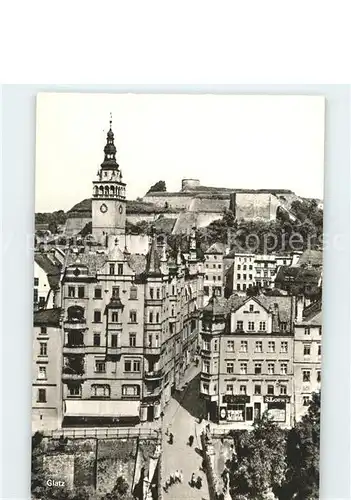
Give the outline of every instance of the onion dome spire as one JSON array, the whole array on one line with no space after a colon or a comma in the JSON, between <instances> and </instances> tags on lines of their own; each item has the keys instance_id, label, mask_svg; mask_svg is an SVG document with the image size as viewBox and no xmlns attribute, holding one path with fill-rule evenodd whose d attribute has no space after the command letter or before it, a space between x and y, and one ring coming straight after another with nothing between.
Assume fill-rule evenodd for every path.
<instances>
[{"instance_id":1,"label":"onion dome spire","mask_svg":"<svg viewBox=\"0 0 351 500\"><path fill-rule=\"evenodd\" d=\"M114 134L112 130L112 112L110 115L110 126L109 130L107 134L107 140L106 144L104 148L104 160L102 164L101 165L102 168L118 168L119 166L116 160L116 155L117 151L114 142Z\"/></svg>"}]
</instances>

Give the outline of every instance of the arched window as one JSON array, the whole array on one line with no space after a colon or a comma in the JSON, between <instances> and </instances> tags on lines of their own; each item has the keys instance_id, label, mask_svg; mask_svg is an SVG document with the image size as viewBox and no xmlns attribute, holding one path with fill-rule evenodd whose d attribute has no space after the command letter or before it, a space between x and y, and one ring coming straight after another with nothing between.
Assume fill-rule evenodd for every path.
<instances>
[{"instance_id":1,"label":"arched window","mask_svg":"<svg viewBox=\"0 0 351 500\"><path fill-rule=\"evenodd\" d=\"M68 320L78 322L84 320L84 308L80 306L72 306L67 309Z\"/></svg>"},{"instance_id":2,"label":"arched window","mask_svg":"<svg viewBox=\"0 0 351 500\"><path fill-rule=\"evenodd\" d=\"M109 195L109 188L107 185L105 188L105 196L108 197Z\"/></svg>"},{"instance_id":3,"label":"arched window","mask_svg":"<svg viewBox=\"0 0 351 500\"><path fill-rule=\"evenodd\" d=\"M110 196L113 197L114 197L115 192L114 191L114 186L111 186L110 189Z\"/></svg>"},{"instance_id":4,"label":"arched window","mask_svg":"<svg viewBox=\"0 0 351 500\"><path fill-rule=\"evenodd\" d=\"M103 196L104 194L104 190L103 186L100 186L99 188L100 196Z\"/></svg>"},{"instance_id":5,"label":"arched window","mask_svg":"<svg viewBox=\"0 0 351 500\"><path fill-rule=\"evenodd\" d=\"M97 197L99 193L99 191L98 186L94 186L94 196Z\"/></svg>"}]
</instances>

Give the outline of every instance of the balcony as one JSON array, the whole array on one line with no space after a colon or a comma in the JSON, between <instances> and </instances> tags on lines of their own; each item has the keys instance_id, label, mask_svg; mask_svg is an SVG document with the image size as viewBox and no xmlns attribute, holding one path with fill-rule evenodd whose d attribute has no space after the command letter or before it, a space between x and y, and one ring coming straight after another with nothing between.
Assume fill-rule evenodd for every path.
<instances>
[{"instance_id":1,"label":"balcony","mask_svg":"<svg viewBox=\"0 0 351 500\"><path fill-rule=\"evenodd\" d=\"M83 330L87 329L86 320L84 319L83 318L78 320L74 319L70 319L68 318L63 322L63 326L65 330Z\"/></svg>"},{"instance_id":2,"label":"balcony","mask_svg":"<svg viewBox=\"0 0 351 500\"><path fill-rule=\"evenodd\" d=\"M83 344L75 344L69 343L63 346L63 354L84 354L85 352L86 346Z\"/></svg>"},{"instance_id":3,"label":"balcony","mask_svg":"<svg viewBox=\"0 0 351 500\"><path fill-rule=\"evenodd\" d=\"M154 355L159 356L161 353L161 346L156 347L152 347L148 346L149 347L144 347L144 354L149 355Z\"/></svg>"},{"instance_id":4,"label":"balcony","mask_svg":"<svg viewBox=\"0 0 351 500\"><path fill-rule=\"evenodd\" d=\"M62 373L62 380L63 382L70 381L80 381L85 379L86 377L84 373L79 374L75 373Z\"/></svg>"},{"instance_id":5,"label":"balcony","mask_svg":"<svg viewBox=\"0 0 351 500\"><path fill-rule=\"evenodd\" d=\"M145 380L150 381L160 380L162 378L163 374L163 370L155 370L153 371L149 371L144 373Z\"/></svg>"}]
</instances>

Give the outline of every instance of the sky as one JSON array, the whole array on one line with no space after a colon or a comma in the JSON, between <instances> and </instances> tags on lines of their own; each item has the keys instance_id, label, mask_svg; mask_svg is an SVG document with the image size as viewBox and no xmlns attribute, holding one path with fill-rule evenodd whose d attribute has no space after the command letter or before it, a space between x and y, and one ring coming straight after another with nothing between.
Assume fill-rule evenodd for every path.
<instances>
[{"instance_id":1,"label":"sky","mask_svg":"<svg viewBox=\"0 0 351 500\"><path fill-rule=\"evenodd\" d=\"M118 161L127 185L127 199L143 197L153 183L164 179L168 191L180 191L182 178L198 178L202 185L222 187L252 189L268 188L289 189L301 196L323 199L325 104L324 98L316 96L228 95L132 94L40 93L37 98L36 169L36 212L67 210L80 201L92 196L92 183L104 158L104 150L111 112Z\"/></svg>"}]
</instances>

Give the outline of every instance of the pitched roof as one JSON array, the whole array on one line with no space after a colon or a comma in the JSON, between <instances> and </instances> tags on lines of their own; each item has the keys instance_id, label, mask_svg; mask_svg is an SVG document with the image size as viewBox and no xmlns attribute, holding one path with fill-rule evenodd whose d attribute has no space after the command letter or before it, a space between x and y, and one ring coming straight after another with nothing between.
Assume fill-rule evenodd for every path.
<instances>
[{"instance_id":1,"label":"pitched roof","mask_svg":"<svg viewBox=\"0 0 351 500\"><path fill-rule=\"evenodd\" d=\"M277 304L279 317L280 321L285 322L289 324L292 320L293 308L293 302L292 297L288 296L272 296L260 295L257 297L255 297L260 304L264 307L269 310L270 308L274 310L275 304Z\"/></svg>"},{"instance_id":2,"label":"pitched roof","mask_svg":"<svg viewBox=\"0 0 351 500\"><path fill-rule=\"evenodd\" d=\"M138 275L142 274L145 270L146 264L146 256L141 254L131 254L128 258L127 260L128 264L134 272Z\"/></svg>"},{"instance_id":3,"label":"pitched roof","mask_svg":"<svg viewBox=\"0 0 351 500\"><path fill-rule=\"evenodd\" d=\"M313 303L303 311L303 324L316 325L321 326L322 324L322 302L318 301Z\"/></svg>"},{"instance_id":4,"label":"pitched roof","mask_svg":"<svg viewBox=\"0 0 351 500\"><path fill-rule=\"evenodd\" d=\"M308 249L303 252L298 262L298 266L302 266L310 264L312 266L322 266L323 264L323 252L319 250L314 250Z\"/></svg>"},{"instance_id":5,"label":"pitched roof","mask_svg":"<svg viewBox=\"0 0 351 500\"><path fill-rule=\"evenodd\" d=\"M227 299L223 298L224 297L219 297L212 295L208 303L204 308L203 311L211 313L215 315L224 314L225 316L228 312L228 304Z\"/></svg>"},{"instance_id":6,"label":"pitched roof","mask_svg":"<svg viewBox=\"0 0 351 500\"><path fill-rule=\"evenodd\" d=\"M219 242L216 242L210 246L205 252L207 254L224 254L225 250L225 246L224 244Z\"/></svg>"},{"instance_id":7,"label":"pitched roof","mask_svg":"<svg viewBox=\"0 0 351 500\"><path fill-rule=\"evenodd\" d=\"M95 276L98 270L104 266L107 261L107 257L105 253L95 253L85 252L80 254L70 253L67 256L66 263L66 267L74 265L78 259L80 264L86 266L88 269L88 274L91 276Z\"/></svg>"},{"instance_id":8,"label":"pitched roof","mask_svg":"<svg viewBox=\"0 0 351 500\"><path fill-rule=\"evenodd\" d=\"M157 249L157 240L155 236L152 241L151 247L146 257L146 267L145 272L149 275L158 275L162 274L160 268L161 264L159 255Z\"/></svg>"},{"instance_id":9,"label":"pitched roof","mask_svg":"<svg viewBox=\"0 0 351 500\"><path fill-rule=\"evenodd\" d=\"M61 308L55 308L51 309L42 309L34 312L33 321L33 326L49 326L58 327L60 326L60 322Z\"/></svg>"},{"instance_id":10,"label":"pitched roof","mask_svg":"<svg viewBox=\"0 0 351 500\"><path fill-rule=\"evenodd\" d=\"M49 258L47 254L39 252L35 252L34 257L35 262L42 268L47 275L49 284L51 289L56 289L59 285L61 273L61 265L58 261L54 260L54 261Z\"/></svg>"}]
</instances>

